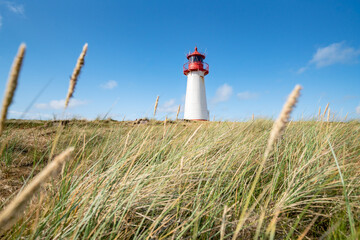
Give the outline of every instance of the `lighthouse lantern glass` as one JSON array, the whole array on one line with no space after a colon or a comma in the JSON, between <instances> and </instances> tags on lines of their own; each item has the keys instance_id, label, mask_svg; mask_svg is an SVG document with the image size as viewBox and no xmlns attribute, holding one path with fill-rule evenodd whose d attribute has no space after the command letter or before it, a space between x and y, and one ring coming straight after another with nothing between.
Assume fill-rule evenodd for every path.
<instances>
[{"instance_id":1,"label":"lighthouse lantern glass","mask_svg":"<svg viewBox=\"0 0 360 240\"><path fill-rule=\"evenodd\" d=\"M203 62L203 58L200 56L191 56L189 59L190 64L191 63L196 62Z\"/></svg>"}]
</instances>

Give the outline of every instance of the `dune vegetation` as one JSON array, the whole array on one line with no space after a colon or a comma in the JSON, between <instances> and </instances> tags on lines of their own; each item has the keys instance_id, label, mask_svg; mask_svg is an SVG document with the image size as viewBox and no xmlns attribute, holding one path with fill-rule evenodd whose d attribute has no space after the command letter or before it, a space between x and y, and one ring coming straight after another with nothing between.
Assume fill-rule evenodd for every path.
<instances>
[{"instance_id":1,"label":"dune vegetation","mask_svg":"<svg viewBox=\"0 0 360 240\"><path fill-rule=\"evenodd\" d=\"M168 123L151 121L146 124L135 124L131 122L95 121L70 121L62 130L56 150L56 155L70 146L75 148L73 158L67 162L59 176L45 185L40 193L33 198L29 207L21 213L21 219L3 235L3 239L15 239L23 237L33 239L75 238L108 239L146 238L150 239L189 238L197 239L218 238L228 239L232 237L239 221L244 221L238 237L242 239L257 238L268 238L273 227L276 239L314 238L345 239L352 236L352 229L359 233L360 195L360 122L334 123L312 121L291 123L267 160L253 194L249 197L249 191L263 157L272 122L266 119L240 123L224 122L191 123L180 121ZM12 173L12 168L23 168L28 165L28 177L23 177L21 185L25 183L49 161L49 156L58 126L49 122L29 122L11 121L2 139L10 139L1 156L3 178ZM239 218L247 198L251 198L244 219ZM2 198L2 207L19 191L20 184L7 199ZM6 191L7 182L3 180L1 193Z\"/></svg>"},{"instance_id":2,"label":"dune vegetation","mask_svg":"<svg viewBox=\"0 0 360 240\"><path fill-rule=\"evenodd\" d=\"M254 118L246 122L192 122L180 120L157 121L153 119L133 121L97 120L92 121L76 120L41 121L37 120L6 120L7 109L14 95L16 84L5 94L1 120L0 153L0 238L5 239L359 239L360 229L360 121L330 121L328 107L314 119L306 121L291 121L290 114L299 96L301 87L297 86L289 97L276 121ZM66 102L72 97L87 49L85 44L72 75ZM25 50L23 45L14 63L15 67L21 65ZM18 73L8 79L17 81Z\"/></svg>"}]
</instances>

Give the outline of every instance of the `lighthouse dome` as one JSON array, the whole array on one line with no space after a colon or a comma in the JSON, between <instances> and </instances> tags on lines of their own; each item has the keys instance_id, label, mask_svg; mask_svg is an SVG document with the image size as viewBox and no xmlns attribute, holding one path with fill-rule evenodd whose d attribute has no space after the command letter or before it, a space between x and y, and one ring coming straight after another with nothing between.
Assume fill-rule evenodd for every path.
<instances>
[{"instance_id":1,"label":"lighthouse dome","mask_svg":"<svg viewBox=\"0 0 360 240\"><path fill-rule=\"evenodd\" d=\"M195 47L195 51L192 53L187 54L187 59L189 59L189 61L191 57L196 57L198 59L203 59L201 60L205 59L206 55L205 57L205 54L198 52L197 47Z\"/></svg>"}]
</instances>

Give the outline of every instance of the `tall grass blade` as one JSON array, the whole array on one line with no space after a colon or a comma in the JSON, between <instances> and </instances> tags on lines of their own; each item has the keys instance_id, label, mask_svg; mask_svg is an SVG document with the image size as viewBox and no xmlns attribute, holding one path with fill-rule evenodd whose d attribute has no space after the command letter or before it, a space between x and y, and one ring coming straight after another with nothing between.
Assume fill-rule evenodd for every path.
<instances>
[{"instance_id":1,"label":"tall grass blade","mask_svg":"<svg viewBox=\"0 0 360 240\"><path fill-rule=\"evenodd\" d=\"M329 139L327 139L329 145L337 167L342 185L343 187L343 194L345 199L347 210L348 218L349 220L352 237L354 239L356 239L356 232L354 220L350 205L350 204L347 193L345 182L342 174L341 169L339 165L338 160L333 148Z\"/></svg>"}]
</instances>

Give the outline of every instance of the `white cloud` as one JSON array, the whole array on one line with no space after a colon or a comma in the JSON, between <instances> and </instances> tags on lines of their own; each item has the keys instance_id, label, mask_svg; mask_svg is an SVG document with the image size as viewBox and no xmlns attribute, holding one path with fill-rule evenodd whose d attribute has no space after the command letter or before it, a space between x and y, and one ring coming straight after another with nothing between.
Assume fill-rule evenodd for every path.
<instances>
[{"instance_id":1,"label":"white cloud","mask_svg":"<svg viewBox=\"0 0 360 240\"><path fill-rule=\"evenodd\" d=\"M159 112L170 113L176 113L178 109L178 105L176 105L175 100L176 99L171 99L167 101L164 104L159 106L158 109Z\"/></svg>"},{"instance_id":2,"label":"white cloud","mask_svg":"<svg viewBox=\"0 0 360 240\"><path fill-rule=\"evenodd\" d=\"M356 113L359 114L360 114L360 105L356 107Z\"/></svg>"},{"instance_id":3,"label":"white cloud","mask_svg":"<svg viewBox=\"0 0 360 240\"><path fill-rule=\"evenodd\" d=\"M44 113L40 113L28 112L26 113L18 111L14 111L10 110L9 113L10 117L8 118L13 118L30 119L43 119L43 120L47 119L51 119L53 116L54 115Z\"/></svg>"},{"instance_id":4,"label":"white cloud","mask_svg":"<svg viewBox=\"0 0 360 240\"><path fill-rule=\"evenodd\" d=\"M307 67L300 67L302 68L298 69L297 73L300 74L306 71L307 69Z\"/></svg>"},{"instance_id":5,"label":"white cloud","mask_svg":"<svg viewBox=\"0 0 360 240\"><path fill-rule=\"evenodd\" d=\"M48 103L39 103L35 105L36 108L41 109L55 109L53 110L63 109L65 105L65 100L63 99L61 100L53 100ZM87 103L86 101L79 100L75 99L71 99L69 102L68 108L71 108L83 105Z\"/></svg>"},{"instance_id":6,"label":"white cloud","mask_svg":"<svg viewBox=\"0 0 360 240\"><path fill-rule=\"evenodd\" d=\"M358 55L359 57L360 53L360 49L357 50L351 47L349 47L345 46L344 42L339 42L341 43L335 43L323 48L319 48L314 55L310 63L315 64L317 68L339 63L350 63L355 61Z\"/></svg>"},{"instance_id":7,"label":"white cloud","mask_svg":"<svg viewBox=\"0 0 360 240\"><path fill-rule=\"evenodd\" d=\"M20 5L13 3L14 2L0 0L0 5L4 5L8 10L16 14L20 15L24 15L25 11L24 5L20 4ZM0 30L3 24L3 18L0 14Z\"/></svg>"},{"instance_id":8,"label":"white cloud","mask_svg":"<svg viewBox=\"0 0 360 240\"><path fill-rule=\"evenodd\" d=\"M310 65L314 65L318 68L320 68L328 66L335 64L341 64L352 63L356 62L358 57L360 54L360 49L354 49L356 48L346 46L344 41L338 43L334 43L322 48L318 48L317 50L310 61L309 60L308 66L300 68L300 69L296 72L300 74L304 72Z\"/></svg>"},{"instance_id":9,"label":"white cloud","mask_svg":"<svg viewBox=\"0 0 360 240\"><path fill-rule=\"evenodd\" d=\"M8 1L0 1L0 3L5 4L9 11L10 11L16 14L18 14L23 15L25 11L24 7L25 6L21 4L19 5L18 5L12 2Z\"/></svg>"},{"instance_id":10,"label":"white cloud","mask_svg":"<svg viewBox=\"0 0 360 240\"><path fill-rule=\"evenodd\" d=\"M237 94L237 97L241 100L245 100L254 99L258 98L259 94L257 93L250 92L248 91L244 91L246 92L241 92Z\"/></svg>"},{"instance_id":11,"label":"white cloud","mask_svg":"<svg viewBox=\"0 0 360 240\"><path fill-rule=\"evenodd\" d=\"M215 103L224 102L229 100L233 93L233 88L227 84L223 84L225 85L220 86L216 91L215 97L212 99L213 103Z\"/></svg>"},{"instance_id":12,"label":"white cloud","mask_svg":"<svg viewBox=\"0 0 360 240\"><path fill-rule=\"evenodd\" d=\"M106 83L101 85L101 87L105 89L109 89L109 90L114 88L117 87L118 83L116 81L112 80L111 80Z\"/></svg>"}]
</instances>

